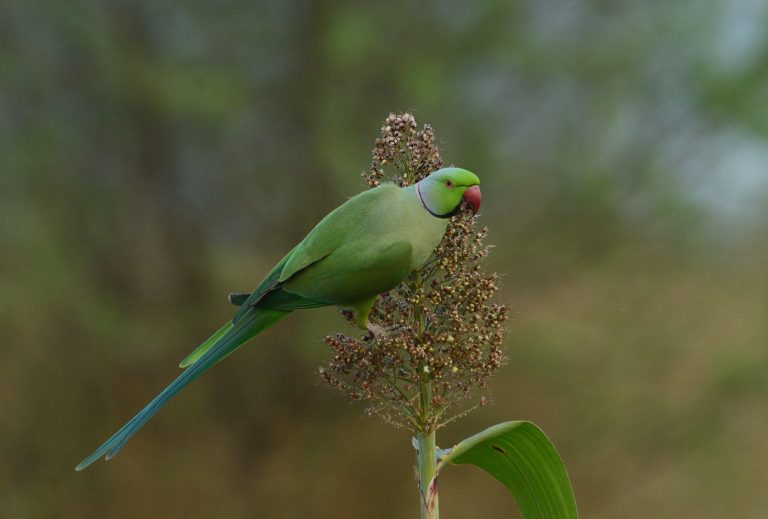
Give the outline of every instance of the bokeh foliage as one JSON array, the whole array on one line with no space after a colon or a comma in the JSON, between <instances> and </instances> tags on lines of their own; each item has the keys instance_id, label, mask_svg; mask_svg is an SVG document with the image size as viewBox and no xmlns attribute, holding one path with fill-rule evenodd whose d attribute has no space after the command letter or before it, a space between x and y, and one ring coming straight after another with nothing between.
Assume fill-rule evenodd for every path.
<instances>
[{"instance_id":1,"label":"bokeh foliage","mask_svg":"<svg viewBox=\"0 0 768 519\"><path fill-rule=\"evenodd\" d=\"M530 419L546 430L565 458L583 517L763 517L768 500L764 490L768 336L768 134L764 112L768 83L765 4L747 0L620 1L372 2L262 1L258 2L6 1L0 5L0 340L0 517L296 517L311 509L316 517L401 517L413 511L409 437L360 416L360 409L317 384L313 371L328 353L320 338L342 324L335 311L317 310L292 316L190 387L111 463L77 476L71 466L175 376L177 362L232 312L225 294L248 289L323 215L360 188L359 173L367 167L371 136L388 112L410 109L438 130L445 161L473 169L483 180L483 220L493 231L492 269L505 273L502 297L514 312L508 340L509 363L493 383L494 403L442 434L448 444L501 419ZM441 481L443 509L457 517L503 516L511 499L468 470Z\"/></svg>"}]
</instances>

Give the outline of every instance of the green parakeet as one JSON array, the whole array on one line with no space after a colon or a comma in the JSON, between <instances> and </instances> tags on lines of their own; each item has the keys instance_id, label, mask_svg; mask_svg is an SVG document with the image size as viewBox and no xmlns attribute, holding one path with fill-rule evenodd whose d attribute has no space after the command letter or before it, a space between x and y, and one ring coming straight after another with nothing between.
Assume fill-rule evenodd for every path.
<instances>
[{"instance_id":1,"label":"green parakeet","mask_svg":"<svg viewBox=\"0 0 768 519\"><path fill-rule=\"evenodd\" d=\"M465 201L476 213L481 201L478 176L461 168L444 168L405 188L384 184L354 196L323 218L312 231L272 269L251 294L232 294L230 301L240 307L235 316L180 363L186 369L166 388L109 439L75 468L80 471L103 456L108 460L117 454L129 439L171 398L191 382L254 336L295 310L334 305L355 311L357 325L363 329L375 328L367 319L378 294L394 288L411 272L424 264L440 241L448 225L448 219L459 211Z\"/></svg>"}]
</instances>

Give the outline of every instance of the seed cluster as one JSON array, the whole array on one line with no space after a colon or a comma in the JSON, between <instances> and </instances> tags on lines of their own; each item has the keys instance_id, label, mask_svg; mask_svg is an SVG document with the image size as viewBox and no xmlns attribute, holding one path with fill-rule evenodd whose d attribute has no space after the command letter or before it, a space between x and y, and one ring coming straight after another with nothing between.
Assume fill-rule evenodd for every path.
<instances>
[{"instance_id":1,"label":"seed cluster","mask_svg":"<svg viewBox=\"0 0 768 519\"><path fill-rule=\"evenodd\" d=\"M391 178L392 182L402 187L415 183L443 166L438 148L434 142L435 138L433 128L428 124L419 130L413 114L407 113L397 115L390 112L381 129L381 136L376 139L372 153L372 160L369 171L361 174L370 188L378 186L387 176L383 168L391 165L395 167L395 171Z\"/></svg>"},{"instance_id":2,"label":"seed cluster","mask_svg":"<svg viewBox=\"0 0 768 519\"><path fill-rule=\"evenodd\" d=\"M324 338L334 353L326 366L319 369L319 378L357 400L366 401L366 414L381 417L387 422L414 430L431 431L486 402L486 396L480 396L477 405L456 409L457 405L474 395L473 388L486 389L488 379L502 364L503 323L508 317L507 307L491 301L500 284L498 274L483 272L482 263L490 248L484 244L488 229L477 229L475 219L470 211L463 211L452 218L445 236L430 259L420 270L409 275L397 288L380 296L371 314L371 320L389 330L384 336L355 338L341 333ZM363 175L369 187L375 187L387 178L384 168L393 166L392 181L403 187L418 181L443 165L431 127L425 126L419 131L412 114L389 114L374 147L370 171Z\"/></svg>"}]
</instances>

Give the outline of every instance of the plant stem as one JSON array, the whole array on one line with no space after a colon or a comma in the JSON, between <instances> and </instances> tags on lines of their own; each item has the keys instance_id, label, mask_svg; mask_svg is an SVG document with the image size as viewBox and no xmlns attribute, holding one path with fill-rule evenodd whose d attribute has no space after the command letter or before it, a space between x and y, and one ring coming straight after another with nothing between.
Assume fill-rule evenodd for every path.
<instances>
[{"instance_id":1,"label":"plant stem","mask_svg":"<svg viewBox=\"0 0 768 519\"><path fill-rule=\"evenodd\" d=\"M439 506L436 467L436 456L435 431L433 430L427 433L420 431L416 434L418 446L417 462L418 466L419 485L421 506L421 519L439 519Z\"/></svg>"},{"instance_id":2,"label":"plant stem","mask_svg":"<svg viewBox=\"0 0 768 519\"><path fill-rule=\"evenodd\" d=\"M426 365L422 364L418 373L421 417L421 428L415 433L418 446L417 461L418 482L420 497L421 519L439 519L439 508L436 466L436 453L435 428L431 425L432 403L432 381ZM421 300L415 304L414 312L417 325L417 341L423 336L425 329L424 317L421 311ZM414 280L415 293L420 295L423 284L421 273L417 271Z\"/></svg>"}]
</instances>

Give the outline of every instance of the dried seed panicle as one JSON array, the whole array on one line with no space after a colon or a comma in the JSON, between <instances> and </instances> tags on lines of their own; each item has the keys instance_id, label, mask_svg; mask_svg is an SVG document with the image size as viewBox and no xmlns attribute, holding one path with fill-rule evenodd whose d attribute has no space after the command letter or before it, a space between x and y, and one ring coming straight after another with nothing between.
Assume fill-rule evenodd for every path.
<instances>
[{"instance_id":1,"label":"dried seed panicle","mask_svg":"<svg viewBox=\"0 0 768 519\"><path fill-rule=\"evenodd\" d=\"M415 183L434 171L441 168L443 164L436 144L433 130L430 125L425 125L419 130L415 119L411 113L398 114L390 113L381 129L381 136L376 139L372 152L372 159L369 171L362 174L369 187L377 187L387 176L383 169L388 166L394 166L396 170L391 179L394 183L402 187Z\"/></svg>"},{"instance_id":2,"label":"dried seed panicle","mask_svg":"<svg viewBox=\"0 0 768 519\"><path fill-rule=\"evenodd\" d=\"M489 377L503 364L503 326L508 316L507 307L492 301L500 283L498 274L485 272L481 265L489 252L486 228L477 228L475 217L468 211L463 211L452 218L445 235L428 262L418 271L411 274L395 289L379 296L371 315L372 320L390 330L385 336L356 338L340 333L323 339L333 352L325 367L319 368L319 378L353 398L366 402L366 414L380 417L394 425L416 430L432 430L468 412L467 406L457 409L457 405L474 396L474 389L486 390ZM419 130L412 114L404 113L387 117L372 151L371 169L362 176L370 187L375 187L387 178L385 170L395 168L389 178L401 188L416 182L443 166L431 126L426 125ZM474 406L469 405L470 410L486 402L486 397L481 395Z\"/></svg>"}]
</instances>

